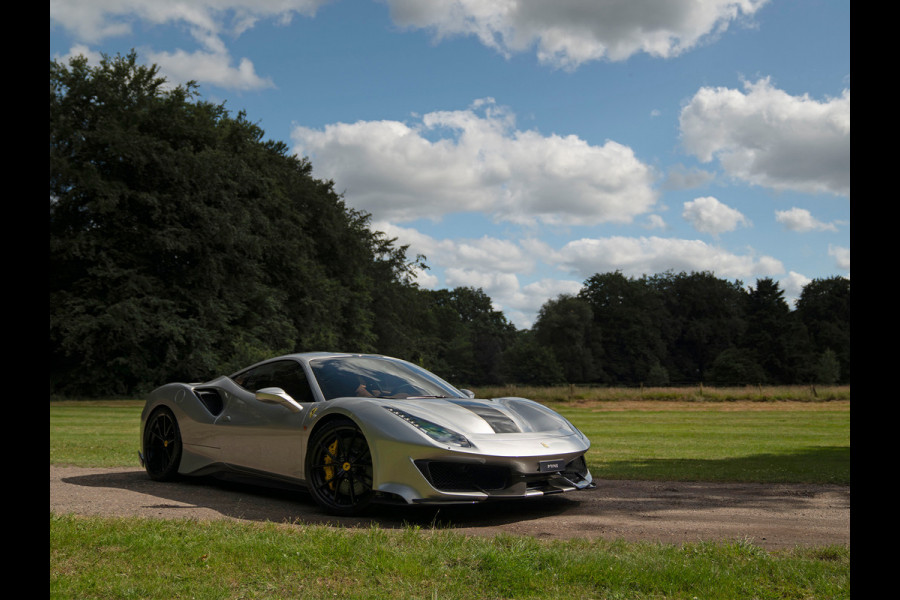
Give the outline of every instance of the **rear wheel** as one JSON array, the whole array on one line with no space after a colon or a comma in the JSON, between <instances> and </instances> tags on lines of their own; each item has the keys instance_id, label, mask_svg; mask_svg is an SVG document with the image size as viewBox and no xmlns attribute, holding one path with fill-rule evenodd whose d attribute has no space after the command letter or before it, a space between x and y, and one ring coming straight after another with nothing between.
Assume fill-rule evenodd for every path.
<instances>
[{"instance_id":1,"label":"rear wheel","mask_svg":"<svg viewBox=\"0 0 900 600\"><path fill-rule=\"evenodd\" d=\"M306 456L306 478L310 493L318 504L332 514L345 515L355 514L363 510L371 501L373 494L373 475L372 458L368 444L362 432L352 421L343 419L327 423L315 431L311 438Z\"/></svg>"},{"instance_id":2,"label":"rear wheel","mask_svg":"<svg viewBox=\"0 0 900 600\"><path fill-rule=\"evenodd\" d=\"M179 428L173 413L167 408L163 407L155 410L148 419L143 433L143 444L145 468L151 479L159 481L167 481L176 477L182 454L182 442Z\"/></svg>"}]
</instances>

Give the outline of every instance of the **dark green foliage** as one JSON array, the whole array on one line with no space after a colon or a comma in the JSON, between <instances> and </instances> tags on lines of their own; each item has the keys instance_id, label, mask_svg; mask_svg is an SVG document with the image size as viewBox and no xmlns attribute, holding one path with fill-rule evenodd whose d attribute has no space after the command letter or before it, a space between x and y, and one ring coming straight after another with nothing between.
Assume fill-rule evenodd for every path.
<instances>
[{"instance_id":1,"label":"dark green foliage","mask_svg":"<svg viewBox=\"0 0 900 600\"><path fill-rule=\"evenodd\" d=\"M748 384L754 382L761 384L767 381L766 373L756 360L753 352L747 349L730 347L719 354L714 360L707 379L711 383L726 386Z\"/></svg>"},{"instance_id":2,"label":"dark green foliage","mask_svg":"<svg viewBox=\"0 0 900 600\"><path fill-rule=\"evenodd\" d=\"M430 324L424 335L432 332L433 345L427 350L425 366L456 383L474 385L494 384L503 382L500 363L502 353L515 338L516 332L515 328L502 313L494 308L491 299L480 289L460 287L451 290L426 291L419 301L425 303L427 312L431 315Z\"/></svg>"},{"instance_id":3,"label":"dark green foliage","mask_svg":"<svg viewBox=\"0 0 900 600\"><path fill-rule=\"evenodd\" d=\"M614 385L659 385L707 382L721 385L819 383L849 383L849 280L840 277L812 282L802 293L795 312L790 310L777 283L767 277L757 281L755 288L745 289L740 282L727 282L708 273L668 273L638 279L628 278L618 272L592 275L586 282L578 298L588 303L593 316L590 351L582 350L583 335L572 329L555 340L542 335L545 315L553 316L566 299L546 303L535 328L544 344L551 348L566 372L568 381L608 383ZM571 379L569 369L573 362L593 357L593 378Z\"/></svg>"},{"instance_id":4,"label":"dark green foliage","mask_svg":"<svg viewBox=\"0 0 900 600\"><path fill-rule=\"evenodd\" d=\"M223 106L196 101L193 85L167 90L155 67L140 66L134 56L106 58L94 69L81 57L66 65L50 63L50 320L51 392L86 394L131 393L172 379L193 380L215 375L282 352L309 348L372 351L376 346L374 307L378 293L407 284L405 250L368 228L368 216L347 208L330 183L313 179L309 162L288 155L285 144L263 141L263 131L240 114L232 118Z\"/></svg>"},{"instance_id":5,"label":"dark green foliage","mask_svg":"<svg viewBox=\"0 0 900 600\"><path fill-rule=\"evenodd\" d=\"M751 288L745 297L744 306L747 325L740 345L745 350L742 357L746 368L754 368L760 371L758 383L765 383L766 379L762 371L769 373L778 381L783 381L789 374L789 341L787 336L791 329L791 316L789 308L777 283L769 278L758 279L756 288Z\"/></svg>"},{"instance_id":6,"label":"dark green foliage","mask_svg":"<svg viewBox=\"0 0 900 600\"><path fill-rule=\"evenodd\" d=\"M814 365L812 381L824 384L833 384L839 382L841 377L841 366L836 353L830 348L826 348L824 352L818 357Z\"/></svg>"},{"instance_id":7,"label":"dark green foliage","mask_svg":"<svg viewBox=\"0 0 900 600\"><path fill-rule=\"evenodd\" d=\"M533 332L525 331L519 334L516 339L504 352L501 358L501 370L504 381L535 386L548 386L562 383L568 380L565 373L565 365L560 363L551 348L540 343Z\"/></svg>"},{"instance_id":8,"label":"dark green foliage","mask_svg":"<svg viewBox=\"0 0 900 600\"><path fill-rule=\"evenodd\" d=\"M664 335L669 353L664 363L673 379L677 381L705 381L716 357L725 350L737 344L746 326L742 310L743 291L740 282L728 282L705 272L676 274L667 273L653 277L651 283L665 306Z\"/></svg>"},{"instance_id":9,"label":"dark green foliage","mask_svg":"<svg viewBox=\"0 0 900 600\"><path fill-rule=\"evenodd\" d=\"M796 313L808 332L817 363L828 349L833 352L840 369L839 382L850 382L850 280L842 277L832 277L825 279L816 279L805 286L797 302Z\"/></svg>"},{"instance_id":10,"label":"dark green foliage","mask_svg":"<svg viewBox=\"0 0 900 600\"><path fill-rule=\"evenodd\" d=\"M813 381L818 382L815 377L810 377L809 366L811 347L805 326L796 313L792 313L777 283L767 277L757 281L757 288L751 288L745 295L744 307L747 326L739 345L748 354L748 358L763 372L763 376L758 383L774 383L793 384Z\"/></svg>"},{"instance_id":11,"label":"dark green foliage","mask_svg":"<svg viewBox=\"0 0 900 600\"><path fill-rule=\"evenodd\" d=\"M596 369L599 379L605 383L638 383L645 381L650 369L666 358L667 352L664 335L668 324L665 320L668 315L661 298L647 278L626 278L620 271L611 273L597 274L588 279L579 295L584 300L588 302L592 310L594 328L591 336L602 341L602 351L596 354L599 359Z\"/></svg>"},{"instance_id":12,"label":"dark green foliage","mask_svg":"<svg viewBox=\"0 0 900 600\"><path fill-rule=\"evenodd\" d=\"M560 369L566 382L581 382L595 380L599 375L597 367L602 363L598 360L603 356L603 349L599 337L600 328L595 325L591 304L584 298L562 295L556 299L548 301L543 305L533 328L534 334L534 342L551 352L556 364L555 368Z\"/></svg>"}]
</instances>

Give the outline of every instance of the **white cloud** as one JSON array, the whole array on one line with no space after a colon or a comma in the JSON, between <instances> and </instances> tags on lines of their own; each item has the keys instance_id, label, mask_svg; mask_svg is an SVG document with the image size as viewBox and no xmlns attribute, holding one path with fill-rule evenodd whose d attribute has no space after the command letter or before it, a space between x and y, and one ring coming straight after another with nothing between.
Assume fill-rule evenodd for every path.
<instances>
[{"instance_id":1,"label":"white cloud","mask_svg":"<svg viewBox=\"0 0 900 600\"><path fill-rule=\"evenodd\" d=\"M714 179L715 175L711 172L696 168L687 168L682 165L676 165L669 170L663 185L664 189L669 190L681 190L699 187L708 183Z\"/></svg>"},{"instance_id":2,"label":"white cloud","mask_svg":"<svg viewBox=\"0 0 900 600\"><path fill-rule=\"evenodd\" d=\"M734 230L741 225L749 225L749 221L738 211L722 203L713 197L699 197L692 201L685 202L682 216L698 231L715 235Z\"/></svg>"},{"instance_id":3,"label":"white cloud","mask_svg":"<svg viewBox=\"0 0 900 600\"><path fill-rule=\"evenodd\" d=\"M440 39L448 36L474 35L484 44L505 54L535 50L541 62L563 68L572 69L587 61L606 59L618 61L640 52L659 57L675 56L724 31L734 22L751 17L769 0L668 0L664 4L654 0L619 0L611 2L596 2L592 0L505 0L501 2L477 0L443 0L428 2L417 0L386 0L395 22L404 27L430 29ZM123 0L50 0L50 24L65 27L81 42L96 43L104 39L131 34L137 21L152 25L175 24L186 28L206 51L224 53L223 35L237 36L253 26L258 19L274 19L285 24L296 14L312 17L320 7L333 0Z\"/></svg>"},{"instance_id":4,"label":"white cloud","mask_svg":"<svg viewBox=\"0 0 900 600\"><path fill-rule=\"evenodd\" d=\"M633 237L615 236L606 238L576 240L568 243L552 257L559 265L585 279L594 274L620 270L629 275L638 276L649 273L661 273L667 271L710 271L720 277L745 278L783 273L784 267L780 261L770 256L738 255L697 240L676 239L653 237Z\"/></svg>"},{"instance_id":5,"label":"white cloud","mask_svg":"<svg viewBox=\"0 0 900 600\"><path fill-rule=\"evenodd\" d=\"M522 286L520 276L534 272L540 261L553 251L545 242L532 238L515 241L486 236L476 239L437 239L412 228L398 226L387 222L373 222L373 229L384 232L389 238L397 238L399 245L409 245L410 254L426 255L428 265L443 273L443 280L429 271L421 273L418 283L426 289L464 287L481 288L516 326L522 328L530 327L540 307L548 300L562 294L577 294L583 283L574 280L543 278Z\"/></svg>"},{"instance_id":6,"label":"white cloud","mask_svg":"<svg viewBox=\"0 0 900 600\"><path fill-rule=\"evenodd\" d=\"M785 299L791 308L794 308L796 301L799 297L804 287L812 281L811 279L794 271L790 271L787 276L779 280L779 285L785 293Z\"/></svg>"},{"instance_id":7,"label":"white cloud","mask_svg":"<svg viewBox=\"0 0 900 600\"><path fill-rule=\"evenodd\" d=\"M217 85L229 89L245 90L272 87L271 79L258 76L250 59L242 58L234 68L222 36L238 36L262 18L271 18L283 23L288 22L293 14L312 16L319 7L330 0L192 0L188 2L180 0L50 0L50 25L66 28L80 43L96 43L108 38L132 34L133 23L140 22L151 26L174 25L185 28L202 50L189 52L180 49L173 52L155 52L149 49L144 53L151 62L157 62L166 78L182 83L190 80ZM91 56L86 47L81 46L81 54Z\"/></svg>"},{"instance_id":8,"label":"white cloud","mask_svg":"<svg viewBox=\"0 0 900 600\"><path fill-rule=\"evenodd\" d=\"M576 295L583 287L582 282L571 280L549 279L541 279L524 286L511 296L502 298L502 304L504 308L504 313L518 328L529 328L533 325L540 308L549 300L557 298L560 294Z\"/></svg>"},{"instance_id":9,"label":"white cloud","mask_svg":"<svg viewBox=\"0 0 900 600\"><path fill-rule=\"evenodd\" d=\"M372 229L383 232L390 238L397 238L399 245L409 245L409 252L413 255L421 254L425 256L429 265L460 271L471 271L496 272L514 274L525 274L533 271L535 262L532 252L527 248L513 241L486 236L476 239L445 239L439 240L412 228L401 227L387 222L373 222Z\"/></svg>"},{"instance_id":10,"label":"white cloud","mask_svg":"<svg viewBox=\"0 0 900 600\"><path fill-rule=\"evenodd\" d=\"M641 52L657 57L672 57L692 48L704 40L725 30L735 21L754 15L768 0L666 0L622 0L607 2L591 0L506 0L502 2L485 2L481 0L445 0L434 2L415 0L385 0L390 7L393 20L401 26L433 30L438 39L459 35L474 35L484 44L506 55L535 49L541 62L570 70L588 61L603 59L619 61Z\"/></svg>"},{"instance_id":11,"label":"white cloud","mask_svg":"<svg viewBox=\"0 0 900 600\"><path fill-rule=\"evenodd\" d=\"M188 27L194 36L206 46L218 44L220 34L240 34L260 18L275 18L282 22L289 21L292 14L313 16L318 8L331 0L191 0L187 2L183 0L50 0L50 15L51 25L55 24L65 28L81 41L95 43L107 38L131 34L133 22L140 21L152 25L176 24Z\"/></svg>"},{"instance_id":12,"label":"white cloud","mask_svg":"<svg viewBox=\"0 0 900 600\"><path fill-rule=\"evenodd\" d=\"M501 299L515 293L519 288L518 278L515 274L477 269L470 269L450 268L446 270L445 284L448 288L465 287L481 288L497 303Z\"/></svg>"},{"instance_id":13,"label":"white cloud","mask_svg":"<svg viewBox=\"0 0 900 600\"><path fill-rule=\"evenodd\" d=\"M128 35L132 30L132 24L139 2L124 0L120 2L115 0L50 0L49 11L51 27L55 24L63 27L72 33L79 40L85 42L96 42L109 37Z\"/></svg>"},{"instance_id":14,"label":"white cloud","mask_svg":"<svg viewBox=\"0 0 900 600\"><path fill-rule=\"evenodd\" d=\"M185 82L192 80L213 84L227 89L250 90L275 87L270 78L264 78L257 75L252 62L247 58L242 59L237 67L232 67L230 56L226 53L199 52L189 53L178 50L174 52L147 53L148 62L158 65L162 74L170 81Z\"/></svg>"},{"instance_id":15,"label":"white cloud","mask_svg":"<svg viewBox=\"0 0 900 600\"><path fill-rule=\"evenodd\" d=\"M794 207L788 210L775 212L776 221L780 223L790 230L798 232L821 231L837 231L837 226L833 223L825 223L813 217L811 213L807 210Z\"/></svg>"},{"instance_id":16,"label":"white cloud","mask_svg":"<svg viewBox=\"0 0 900 600\"><path fill-rule=\"evenodd\" d=\"M462 287L471 287L480 288L492 299L495 309L503 311L506 317L519 328L529 328L533 323L540 308L549 300L557 297L561 294L575 295L584 287L580 281L559 279L542 279L522 286L516 274L484 271L476 268L468 269L453 268L447 270L445 286L449 288Z\"/></svg>"},{"instance_id":17,"label":"white cloud","mask_svg":"<svg viewBox=\"0 0 900 600\"><path fill-rule=\"evenodd\" d=\"M575 224L626 223L653 208L656 201L653 170L635 157L632 149L610 140L601 146L591 145L576 136L545 135L515 129L513 115L489 100L478 101L468 110L435 112L424 115L414 126L395 121L363 121L328 125L321 129L295 127L292 137L298 154L311 157L317 177L334 180L350 204L373 214L376 218L403 221L425 218L439 219L444 214L477 211L497 219L519 223Z\"/></svg>"},{"instance_id":18,"label":"white cloud","mask_svg":"<svg viewBox=\"0 0 900 600\"><path fill-rule=\"evenodd\" d=\"M834 258L836 262L836 267L849 273L850 269L850 249L845 247L833 245L829 245L828 250L828 254Z\"/></svg>"},{"instance_id":19,"label":"white cloud","mask_svg":"<svg viewBox=\"0 0 900 600\"><path fill-rule=\"evenodd\" d=\"M99 65L103 55L99 52L92 51L88 46L81 44L77 44L72 46L67 54L62 56L58 55L54 57L60 63L68 64L73 57L82 56L88 60L88 64L95 66Z\"/></svg>"},{"instance_id":20,"label":"white cloud","mask_svg":"<svg viewBox=\"0 0 900 600\"><path fill-rule=\"evenodd\" d=\"M428 270L417 267L413 269L413 281L422 288L432 290L440 288L440 279L435 275L429 272Z\"/></svg>"},{"instance_id":21,"label":"white cloud","mask_svg":"<svg viewBox=\"0 0 900 600\"><path fill-rule=\"evenodd\" d=\"M723 88L701 88L683 109L680 116L681 136L686 148L705 163L717 159L727 174L753 184L780 190L850 195L850 92L847 88L840 97L820 102L805 96L792 96L773 87L768 78L745 84L745 91Z\"/></svg>"},{"instance_id":22,"label":"white cloud","mask_svg":"<svg viewBox=\"0 0 900 600\"><path fill-rule=\"evenodd\" d=\"M660 215L652 214L647 216L643 225L644 229L666 229L667 226L664 219Z\"/></svg>"}]
</instances>

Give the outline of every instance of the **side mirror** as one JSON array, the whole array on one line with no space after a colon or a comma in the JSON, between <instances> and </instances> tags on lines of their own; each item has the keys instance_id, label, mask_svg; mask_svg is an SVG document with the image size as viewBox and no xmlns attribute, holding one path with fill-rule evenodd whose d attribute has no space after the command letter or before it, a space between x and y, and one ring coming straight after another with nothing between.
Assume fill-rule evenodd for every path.
<instances>
[{"instance_id":1,"label":"side mirror","mask_svg":"<svg viewBox=\"0 0 900 600\"><path fill-rule=\"evenodd\" d=\"M278 404L283 406L292 412L297 413L302 412L303 407L299 404L288 394L282 388L273 387L258 390L255 396L258 401L271 404Z\"/></svg>"},{"instance_id":2,"label":"side mirror","mask_svg":"<svg viewBox=\"0 0 900 600\"><path fill-rule=\"evenodd\" d=\"M474 392L470 390L466 389L461 389L460 391L464 393L468 398L474 398L475 396Z\"/></svg>"}]
</instances>

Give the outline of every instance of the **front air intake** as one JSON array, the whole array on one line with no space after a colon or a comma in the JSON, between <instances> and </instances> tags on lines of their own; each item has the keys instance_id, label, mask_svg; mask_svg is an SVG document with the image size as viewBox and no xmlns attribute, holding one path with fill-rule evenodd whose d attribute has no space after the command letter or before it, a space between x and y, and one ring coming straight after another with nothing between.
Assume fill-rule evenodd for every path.
<instances>
[{"instance_id":1,"label":"front air intake","mask_svg":"<svg viewBox=\"0 0 900 600\"><path fill-rule=\"evenodd\" d=\"M509 486L510 478L509 469L505 467L476 464L435 461L416 461L416 465L432 486L439 490L451 492L491 491L504 489Z\"/></svg>"}]
</instances>

